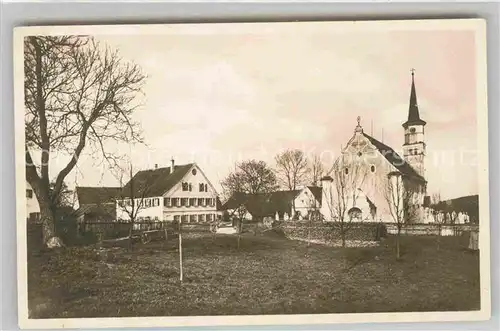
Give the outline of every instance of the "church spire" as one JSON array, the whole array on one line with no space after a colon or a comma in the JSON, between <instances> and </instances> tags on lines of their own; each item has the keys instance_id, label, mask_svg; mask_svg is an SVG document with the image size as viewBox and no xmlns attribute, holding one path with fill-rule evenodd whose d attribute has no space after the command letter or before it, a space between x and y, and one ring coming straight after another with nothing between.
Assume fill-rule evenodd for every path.
<instances>
[{"instance_id":1,"label":"church spire","mask_svg":"<svg viewBox=\"0 0 500 331\"><path fill-rule=\"evenodd\" d=\"M426 122L420 119L419 110L417 100L414 77L415 71L412 67L411 71L412 81L411 86L410 99L409 106L408 119L403 125L404 129L410 125L424 125L427 123Z\"/></svg>"}]
</instances>

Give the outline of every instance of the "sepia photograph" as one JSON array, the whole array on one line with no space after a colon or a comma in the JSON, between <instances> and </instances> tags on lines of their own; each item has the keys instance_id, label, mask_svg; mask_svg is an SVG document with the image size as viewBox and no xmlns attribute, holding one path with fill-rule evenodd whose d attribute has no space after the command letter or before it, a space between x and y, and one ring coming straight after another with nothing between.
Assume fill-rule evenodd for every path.
<instances>
[{"instance_id":1,"label":"sepia photograph","mask_svg":"<svg viewBox=\"0 0 500 331\"><path fill-rule=\"evenodd\" d=\"M14 30L14 73L16 117L16 164L19 318L21 327L43 328L236 325L485 320L490 317L490 295L487 90L485 20L476 19L325 22L216 23L145 25L93 25L21 27Z\"/></svg>"}]
</instances>

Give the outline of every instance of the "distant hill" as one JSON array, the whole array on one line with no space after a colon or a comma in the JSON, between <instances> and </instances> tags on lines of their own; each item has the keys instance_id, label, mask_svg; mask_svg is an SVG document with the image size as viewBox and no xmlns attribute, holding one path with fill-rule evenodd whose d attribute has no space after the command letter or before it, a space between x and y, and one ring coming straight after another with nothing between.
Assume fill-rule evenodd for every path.
<instances>
[{"instance_id":1,"label":"distant hill","mask_svg":"<svg viewBox=\"0 0 500 331\"><path fill-rule=\"evenodd\" d=\"M472 223L477 223L479 219L479 206L478 195L470 195L442 201L439 202L439 203L432 205L432 208L446 212L466 212L470 218Z\"/></svg>"}]
</instances>

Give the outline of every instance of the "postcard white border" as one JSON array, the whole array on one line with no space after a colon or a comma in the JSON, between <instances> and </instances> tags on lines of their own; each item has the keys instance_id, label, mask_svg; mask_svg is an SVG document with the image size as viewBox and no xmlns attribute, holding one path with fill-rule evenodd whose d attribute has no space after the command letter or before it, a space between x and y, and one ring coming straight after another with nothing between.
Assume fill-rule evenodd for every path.
<instances>
[{"instance_id":1,"label":"postcard white border","mask_svg":"<svg viewBox=\"0 0 500 331\"><path fill-rule=\"evenodd\" d=\"M488 320L491 315L489 182L488 169L488 116L486 48L486 21L482 19L431 19L423 20L316 22L223 23L168 24L134 25L91 25L19 27L14 29L14 91L16 146L15 160L16 174L17 258L18 284L18 320L20 328L27 329L138 327L225 326L262 325L291 325L345 323L468 321L477 321ZM356 31L435 30L470 30L475 32L476 40L478 154L479 198L479 212L481 216L479 237L480 261L481 311L433 312L373 313L290 315L212 316L103 318L33 319L28 319L27 280L26 203L25 197L24 120L24 93L23 40L25 36L36 34L43 35L81 34L98 35L175 34L184 34L202 33L217 34L224 33L228 34L241 33L246 31L283 29L284 33L298 30L319 29L352 32Z\"/></svg>"}]
</instances>

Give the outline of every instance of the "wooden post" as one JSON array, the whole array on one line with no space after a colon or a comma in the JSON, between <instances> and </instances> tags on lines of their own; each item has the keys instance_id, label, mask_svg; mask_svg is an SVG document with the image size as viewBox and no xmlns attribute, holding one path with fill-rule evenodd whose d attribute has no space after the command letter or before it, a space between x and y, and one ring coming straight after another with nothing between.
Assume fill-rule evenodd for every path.
<instances>
[{"instance_id":1,"label":"wooden post","mask_svg":"<svg viewBox=\"0 0 500 331\"><path fill-rule=\"evenodd\" d=\"M168 236L167 227L167 223L165 222L163 223L162 224L162 225L164 229L165 237L165 241L169 242L168 241Z\"/></svg>"},{"instance_id":2,"label":"wooden post","mask_svg":"<svg viewBox=\"0 0 500 331\"><path fill-rule=\"evenodd\" d=\"M181 225L181 221L179 221L179 235L178 233L179 241L179 257L180 275L180 281L182 284L183 280L183 268L182 249L182 244Z\"/></svg>"}]
</instances>

